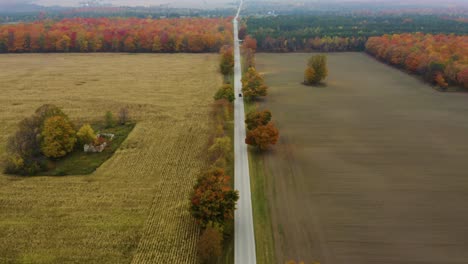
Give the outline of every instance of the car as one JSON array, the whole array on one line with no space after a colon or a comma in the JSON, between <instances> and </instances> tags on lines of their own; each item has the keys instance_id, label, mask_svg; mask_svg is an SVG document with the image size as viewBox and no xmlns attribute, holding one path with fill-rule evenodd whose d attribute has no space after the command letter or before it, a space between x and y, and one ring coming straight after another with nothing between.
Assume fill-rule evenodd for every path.
<instances>
[{"instance_id":1,"label":"car","mask_svg":"<svg viewBox=\"0 0 468 264\"><path fill-rule=\"evenodd\" d=\"M243 94L239 93L239 97L242 97L242 95Z\"/></svg>"}]
</instances>

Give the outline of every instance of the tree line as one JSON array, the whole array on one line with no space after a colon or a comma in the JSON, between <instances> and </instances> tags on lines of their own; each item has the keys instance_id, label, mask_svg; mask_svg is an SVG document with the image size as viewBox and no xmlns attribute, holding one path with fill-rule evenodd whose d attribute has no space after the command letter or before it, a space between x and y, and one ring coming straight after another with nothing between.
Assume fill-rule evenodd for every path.
<instances>
[{"instance_id":1,"label":"tree line","mask_svg":"<svg viewBox=\"0 0 468 264\"><path fill-rule=\"evenodd\" d=\"M201 171L194 186L190 199L190 212L197 222L202 230L200 236L197 247L197 251L198 257L201 263L217 263L223 252L223 245L229 243L233 238L233 228L234 212L239 195L238 191L232 189L232 183L229 174L233 172L234 165L232 133L233 125L233 102L235 98L233 88L231 84L234 65L234 58L232 46L224 46L220 52L220 60L219 69L224 77L224 82L214 96L214 102L211 115L213 121L211 137L206 152L208 166Z\"/></svg>"},{"instance_id":2,"label":"tree line","mask_svg":"<svg viewBox=\"0 0 468 264\"><path fill-rule=\"evenodd\" d=\"M380 36L386 34L391 34L411 32L420 32L436 34L441 33L452 33L460 35L468 34L468 27L461 21L450 20L433 16L408 14L402 15L344 15L319 14L313 15L270 16L264 17L250 17L245 20L248 33L257 40L259 51L283 52L300 51L363 51L368 38L372 36Z\"/></svg>"},{"instance_id":3,"label":"tree line","mask_svg":"<svg viewBox=\"0 0 468 264\"><path fill-rule=\"evenodd\" d=\"M135 18L121 19L99 18L74 18L57 21L43 20L31 23L24 23L8 25L0 25L0 52L4 53L43 52L217 52L224 45L229 44L233 41L232 32L232 26L230 20L225 18L195 18L173 19L141 19Z\"/></svg>"},{"instance_id":4,"label":"tree line","mask_svg":"<svg viewBox=\"0 0 468 264\"><path fill-rule=\"evenodd\" d=\"M437 35L417 33L415 34L402 34L386 35L379 37L373 37L369 39L366 45L366 51L380 60L413 73L417 74L423 77L426 81L445 88L449 85L454 85L468 88L468 55L467 50L468 36L445 35L441 34Z\"/></svg>"}]
</instances>

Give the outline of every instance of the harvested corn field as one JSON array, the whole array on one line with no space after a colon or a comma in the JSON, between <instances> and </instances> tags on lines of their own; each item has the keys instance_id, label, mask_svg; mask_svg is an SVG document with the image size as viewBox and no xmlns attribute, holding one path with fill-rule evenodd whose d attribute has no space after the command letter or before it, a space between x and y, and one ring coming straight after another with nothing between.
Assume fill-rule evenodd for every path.
<instances>
[{"instance_id":1,"label":"harvested corn field","mask_svg":"<svg viewBox=\"0 0 468 264\"><path fill-rule=\"evenodd\" d=\"M38 177L22 178L0 174L0 263L196 263L196 244L198 237L198 228L188 212L188 197L199 169L204 165L203 152L207 143L210 125L209 114L212 96L222 81L217 71L218 56L203 54L194 55L184 54L173 55L123 54L43 54L39 55L1 55L0 62L0 118L2 125L0 132L0 155L5 154L6 139L15 131L18 121L30 115L42 104L51 103L63 108L76 123L92 122L103 119L107 110L117 112L121 106L128 106L131 118L138 123L133 131L112 158L89 176Z\"/></svg>"}]
</instances>

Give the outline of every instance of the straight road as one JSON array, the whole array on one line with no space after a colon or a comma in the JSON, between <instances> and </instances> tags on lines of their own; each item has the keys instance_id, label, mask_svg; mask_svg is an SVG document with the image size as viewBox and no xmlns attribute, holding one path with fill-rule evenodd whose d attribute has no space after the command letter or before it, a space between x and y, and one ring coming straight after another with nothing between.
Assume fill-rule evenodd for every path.
<instances>
[{"instance_id":1,"label":"straight road","mask_svg":"<svg viewBox=\"0 0 468 264\"><path fill-rule=\"evenodd\" d=\"M235 101L235 136L234 140L235 150L235 187L239 192L240 196L235 213L235 251L234 260L236 264L255 264L256 260L255 243L253 221L251 197L250 181L248 157L247 147L245 143L246 131L244 120L245 118L243 98L238 97L242 90L241 75L242 73L241 68L240 51L238 35L238 19L243 4L243 0L241 0L237 14L233 21L234 31L234 55L235 59L234 76L234 90L237 98Z\"/></svg>"}]
</instances>

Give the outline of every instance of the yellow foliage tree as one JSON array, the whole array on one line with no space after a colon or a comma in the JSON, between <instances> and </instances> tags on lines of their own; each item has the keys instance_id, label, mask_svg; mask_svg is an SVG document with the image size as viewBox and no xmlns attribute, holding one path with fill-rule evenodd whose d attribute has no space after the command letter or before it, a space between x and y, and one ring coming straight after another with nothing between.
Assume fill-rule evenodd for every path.
<instances>
[{"instance_id":1,"label":"yellow foliage tree","mask_svg":"<svg viewBox=\"0 0 468 264\"><path fill-rule=\"evenodd\" d=\"M251 67L250 67L244 76L242 80L242 82L243 86L242 91L244 95L247 99L253 99L260 96L266 96L268 88L265 83L263 77L257 72L255 68Z\"/></svg>"},{"instance_id":2,"label":"yellow foliage tree","mask_svg":"<svg viewBox=\"0 0 468 264\"><path fill-rule=\"evenodd\" d=\"M77 133L77 138L80 145L90 144L96 140L96 135L93 129L89 124L86 124L82 126Z\"/></svg>"},{"instance_id":3,"label":"yellow foliage tree","mask_svg":"<svg viewBox=\"0 0 468 264\"><path fill-rule=\"evenodd\" d=\"M47 119L44 124L44 128L42 132L43 140L42 144L41 149L44 155L51 158L57 158L65 156L68 153L72 151L74 147L77 140L76 137L76 133L70 121L62 116L54 116Z\"/></svg>"},{"instance_id":4,"label":"yellow foliage tree","mask_svg":"<svg viewBox=\"0 0 468 264\"><path fill-rule=\"evenodd\" d=\"M315 85L323 81L328 75L327 61L327 57L324 55L315 55L310 58L308 62L308 68L307 68L305 73L309 75L310 79L306 78L305 83L306 84L311 85ZM312 71L313 69L313 73L312 75Z\"/></svg>"}]
</instances>

